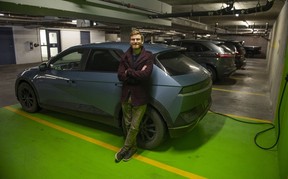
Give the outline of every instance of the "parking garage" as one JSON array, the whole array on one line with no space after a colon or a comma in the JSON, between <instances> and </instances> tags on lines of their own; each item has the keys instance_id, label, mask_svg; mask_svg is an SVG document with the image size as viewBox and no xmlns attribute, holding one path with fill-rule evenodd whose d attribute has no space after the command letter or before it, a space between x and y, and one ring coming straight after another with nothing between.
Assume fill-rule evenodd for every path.
<instances>
[{"instance_id":1,"label":"parking garage","mask_svg":"<svg viewBox=\"0 0 288 179\"><path fill-rule=\"evenodd\" d=\"M48 4L41 0L34 5L27 2L22 3L2 1L0 10L3 14L0 27L1 47L5 48L8 42L13 42L13 48L7 48L2 53L0 69L1 78L0 111L1 116L0 123L1 138L0 173L1 178L117 178L237 178L287 178L287 114L286 110L287 98L286 82L287 78L287 1L283 2L274 23L268 28L263 24L264 33L250 34L235 32L223 32L220 23L216 26L209 26L206 32L201 29L194 28L192 34L188 32L187 27L180 28L175 21L180 19L160 18L159 13L157 18L148 17L144 20L141 16L148 13L147 9L154 15L162 9L174 10L181 7L192 7L197 5L169 5L170 0L159 5L159 1L151 1L155 6L150 5L144 10L136 7L146 7L141 2L126 3L102 1L55 1L55 4ZM150 150L140 149L130 162L114 163L114 155L121 147L124 141L123 134L120 129L71 115L44 109L36 113L28 113L24 111L15 96L15 82L17 75L27 68L43 64L58 53L74 45L90 43L100 43L110 41L126 41L131 28L140 28L145 35L146 40L154 41L172 38L192 38L208 34L223 38L228 38L243 41L248 45L262 46L261 53L246 57L247 65L242 69L237 70L231 75L212 84L212 104L208 112L193 130L178 138L170 138L158 147ZM52 17L53 12L57 14L57 18L61 21L67 20L67 16L78 18L73 26L70 24L64 27L51 23L56 17ZM162 36L158 33L166 28L173 28L173 34ZM35 19L43 17L43 13L47 13L48 22L42 19L35 23ZM101 22L95 22L100 13L105 15ZM7 12L18 16L14 19L6 16ZM67 6L61 14L58 9ZM116 24L122 19L124 25ZM39 12L39 5L45 10ZM138 23L133 23L133 18L137 19ZM56 3L60 3L58 7L54 7ZM29 24L24 23L29 18ZM127 6L121 8L119 4ZM134 6L136 10L129 8Z\"/></svg>"}]
</instances>

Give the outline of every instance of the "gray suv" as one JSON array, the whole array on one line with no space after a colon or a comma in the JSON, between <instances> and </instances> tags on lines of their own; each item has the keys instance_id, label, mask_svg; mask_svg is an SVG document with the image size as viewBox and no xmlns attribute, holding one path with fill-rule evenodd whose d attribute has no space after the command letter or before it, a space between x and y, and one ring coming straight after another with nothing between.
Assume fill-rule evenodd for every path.
<instances>
[{"instance_id":1,"label":"gray suv","mask_svg":"<svg viewBox=\"0 0 288 179\"><path fill-rule=\"evenodd\" d=\"M229 76L234 72L236 71L235 60L235 56L233 52L221 42L220 41L202 40L180 39L182 40L176 40L171 43L173 45L181 46L186 48L185 55L191 58L198 63L204 67L210 72L213 82L218 81L216 80L221 80L225 77Z\"/></svg>"},{"instance_id":2,"label":"gray suv","mask_svg":"<svg viewBox=\"0 0 288 179\"><path fill-rule=\"evenodd\" d=\"M129 43L110 43L90 44L75 46L69 48L50 59L47 63L44 63L37 67L33 67L20 73L15 84L15 93L24 111L31 112L36 112L41 108L53 110L66 113L84 118L93 120L122 129L125 135L125 128L123 124L120 98L122 82L117 79L117 72L120 59L124 52L130 47ZM186 56L182 54L182 48L157 44L144 44L146 50L154 54L154 62L152 75L146 90L149 90L151 97L145 114L141 124L137 142L140 147L151 149L160 145L166 138L166 136L177 137L193 129L205 115L209 109L211 104L211 96L212 82L209 73L203 67Z\"/></svg>"}]
</instances>

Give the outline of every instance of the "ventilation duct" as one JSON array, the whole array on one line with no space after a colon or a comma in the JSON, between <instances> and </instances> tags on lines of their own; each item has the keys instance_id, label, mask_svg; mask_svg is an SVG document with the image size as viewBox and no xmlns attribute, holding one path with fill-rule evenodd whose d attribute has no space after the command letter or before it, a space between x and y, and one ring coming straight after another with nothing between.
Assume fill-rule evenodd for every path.
<instances>
[{"instance_id":1,"label":"ventilation duct","mask_svg":"<svg viewBox=\"0 0 288 179\"><path fill-rule=\"evenodd\" d=\"M267 0L266 5L261 6L259 3L258 3L256 7L245 9L234 9L234 1L231 3L225 8L215 11L207 11L191 12L175 13L151 15L147 16L150 18L171 18L184 17L203 16L215 16L226 15L245 14L249 14L267 11L272 8L273 5L275 0L270 1L268 0Z\"/></svg>"}]
</instances>

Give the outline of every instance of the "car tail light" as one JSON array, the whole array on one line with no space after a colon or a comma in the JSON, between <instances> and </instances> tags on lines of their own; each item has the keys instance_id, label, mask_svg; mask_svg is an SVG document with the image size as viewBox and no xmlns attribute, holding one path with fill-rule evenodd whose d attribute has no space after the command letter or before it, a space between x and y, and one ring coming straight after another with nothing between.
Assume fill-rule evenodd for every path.
<instances>
[{"instance_id":1,"label":"car tail light","mask_svg":"<svg viewBox=\"0 0 288 179\"><path fill-rule=\"evenodd\" d=\"M229 58L234 57L234 55L230 53L222 53L224 54L220 53L216 53L216 56L219 58Z\"/></svg>"},{"instance_id":2,"label":"car tail light","mask_svg":"<svg viewBox=\"0 0 288 179\"><path fill-rule=\"evenodd\" d=\"M180 92L180 94L184 94L197 91L207 87L208 86L212 85L212 83L211 78L207 78L207 79L203 81L193 85L183 87Z\"/></svg>"}]
</instances>

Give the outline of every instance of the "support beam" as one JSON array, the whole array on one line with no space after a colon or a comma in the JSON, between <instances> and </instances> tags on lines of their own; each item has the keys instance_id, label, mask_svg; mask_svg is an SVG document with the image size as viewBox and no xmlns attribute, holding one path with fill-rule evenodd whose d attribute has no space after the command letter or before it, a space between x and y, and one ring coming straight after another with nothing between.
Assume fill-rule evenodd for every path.
<instances>
[{"instance_id":1,"label":"support beam","mask_svg":"<svg viewBox=\"0 0 288 179\"><path fill-rule=\"evenodd\" d=\"M19 13L28 15L49 16L64 17L74 19L85 19L97 21L102 22L106 22L122 24L129 24L147 26L171 26L171 20L165 19L156 19L158 20L148 18L149 12L155 9L165 9L164 13L165 12L171 13L172 7L164 3L154 0L145 0L146 6L150 3L152 3L154 9L141 10L133 8L133 6L140 6L143 5L143 1L133 1L134 5L133 5L131 0L131 7L120 6L115 4L98 0L48 0L50 1L42 0L5 0L0 2L1 11L5 11L11 13Z\"/></svg>"}]
</instances>

